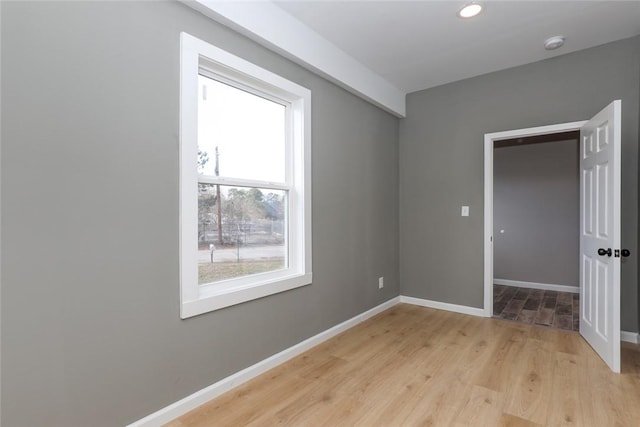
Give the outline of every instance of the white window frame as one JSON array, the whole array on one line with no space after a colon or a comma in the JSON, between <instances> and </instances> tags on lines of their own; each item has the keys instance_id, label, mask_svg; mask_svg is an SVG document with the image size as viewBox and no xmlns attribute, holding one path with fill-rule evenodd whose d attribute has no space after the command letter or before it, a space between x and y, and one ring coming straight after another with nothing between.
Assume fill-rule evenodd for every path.
<instances>
[{"instance_id":1,"label":"white window frame","mask_svg":"<svg viewBox=\"0 0 640 427\"><path fill-rule=\"evenodd\" d=\"M180 237L180 286L181 302L180 315L183 319L262 297L310 284L312 280L311 231L311 91L301 86L186 33L181 33L180 88L180 211L179 219ZM288 190L287 227L287 241L288 267L282 270L240 277L205 285L198 285L197 213L198 209L198 182L234 186ZM285 183L276 183L220 177L199 177L197 170L198 92L198 77L201 73L276 101L287 107L286 177Z\"/></svg>"}]
</instances>

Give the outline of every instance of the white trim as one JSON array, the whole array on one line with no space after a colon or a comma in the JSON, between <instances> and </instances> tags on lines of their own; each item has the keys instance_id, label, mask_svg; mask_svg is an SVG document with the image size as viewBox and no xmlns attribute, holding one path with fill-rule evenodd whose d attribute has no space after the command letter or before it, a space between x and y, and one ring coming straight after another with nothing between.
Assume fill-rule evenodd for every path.
<instances>
[{"instance_id":1,"label":"white trim","mask_svg":"<svg viewBox=\"0 0 640 427\"><path fill-rule=\"evenodd\" d=\"M310 90L182 31L180 35L180 271L180 315L183 319L225 307L307 285L312 284L311 170L311 94ZM219 77L281 100L283 105L287 106L287 170L285 183L274 183L223 177L199 176L196 171L197 145L197 88L198 76L205 69L208 76ZM197 244L197 182L283 189L288 193L287 232L288 265L284 269L226 280L214 284L198 285Z\"/></svg>"},{"instance_id":2,"label":"white trim","mask_svg":"<svg viewBox=\"0 0 640 427\"><path fill-rule=\"evenodd\" d=\"M493 310L493 284L494 280L493 273L493 154L494 142L500 140L556 133L579 130L588 121L576 121L567 123L497 132L484 134L484 317L491 317Z\"/></svg>"},{"instance_id":3,"label":"white trim","mask_svg":"<svg viewBox=\"0 0 640 427\"><path fill-rule=\"evenodd\" d=\"M128 427L144 427L159 426L169 422L205 403L275 367L341 333L374 316L400 303L401 297L395 297L371 309L299 343L215 383L149 415L128 425Z\"/></svg>"},{"instance_id":4,"label":"white trim","mask_svg":"<svg viewBox=\"0 0 640 427\"><path fill-rule=\"evenodd\" d=\"M277 53L312 71L398 117L406 117L405 93L377 74L350 56L333 44L280 8L269 1L255 2L204 0L180 0L186 5Z\"/></svg>"},{"instance_id":5,"label":"white trim","mask_svg":"<svg viewBox=\"0 0 640 427\"><path fill-rule=\"evenodd\" d=\"M493 140L485 133L484 142L484 317L492 317L493 313L493 281L494 277L493 260L493 165Z\"/></svg>"},{"instance_id":6,"label":"white trim","mask_svg":"<svg viewBox=\"0 0 640 427\"><path fill-rule=\"evenodd\" d=\"M245 278L254 281L244 287L237 286L218 291L215 285L200 287L201 298L190 301L183 301L181 307L181 318L185 319L193 316L256 299L304 286L308 285L312 283L312 274L310 273L284 278L280 277L270 280L260 280L252 279L260 275L245 276Z\"/></svg>"},{"instance_id":7,"label":"white trim","mask_svg":"<svg viewBox=\"0 0 640 427\"><path fill-rule=\"evenodd\" d=\"M489 138L494 141L524 137L528 137L574 131L578 130L588 122L586 121L575 121L577 122L572 122L550 125L535 127L512 130L498 132L485 134L485 138Z\"/></svg>"},{"instance_id":8,"label":"white trim","mask_svg":"<svg viewBox=\"0 0 640 427\"><path fill-rule=\"evenodd\" d=\"M486 317L482 308L478 308L447 303L411 297L405 296L400 296L400 302L415 305L458 313L482 317Z\"/></svg>"},{"instance_id":9,"label":"white trim","mask_svg":"<svg viewBox=\"0 0 640 427\"><path fill-rule=\"evenodd\" d=\"M171 421L248 381L324 342L378 314L398 304L403 303L481 317L485 317L483 309L405 296L402 295L391 299L371 309L288 348L253 365L227 377L147 416L128 425L127 427L154 427L162 425ZM640 342L638 333L621 331L621 341L636 343Z\"/></svg>"},{"instance_id":10,"label":"white trim","mask_svg":"<svg viewBox=\"0 0 640 427\"><path fill-rule=\"evenodd\" d=\"M549 290L563 292L576 293L580 292L579 286L574 286L551 284L531 282L510 280L506 279L494 279L493 283L497 285L536 289Z\"/></svg>"},{"instance_id":11,"label":"white trim","mask_svg":"<svg viewBox=\"0 0 640 427\"><path fill-rule=\"evenodd\" d=\"M640 343L640 334L635 332L621 331L620 332L620 338L622 342L627 342L631 343L636 344Z\"/></svg>"},{"instance_id":12,"label":"white trim","mask_svg":"<svg viewBox=\"0 0 640 427\"><path fill-rule=\"evenodd\" d=\"M254 187L273 190L289 191L292 187L288 184L267 182L260 181L226 177L219 177L208 175L200 175L197 180L201 183L214 185L218 184L226 186L237 187Z\"/></svg>"}]
</instances>

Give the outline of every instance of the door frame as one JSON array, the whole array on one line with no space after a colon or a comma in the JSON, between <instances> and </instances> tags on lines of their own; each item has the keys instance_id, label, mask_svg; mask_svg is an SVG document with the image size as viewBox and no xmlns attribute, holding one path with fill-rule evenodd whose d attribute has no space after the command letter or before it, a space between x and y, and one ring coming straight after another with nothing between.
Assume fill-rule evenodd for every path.
<instances>
[{"instance_id":1,"label":"door frame","mask_svg":"<svg viewBox=\"0 0 640 427\"><path fill-rule=\"evenodd\" d=\"M493 229L493 217L494 213L493 204L493 184L494 172L493 168L494 146L494 142L500 140L527 137L573 131L579 131L581 127L587 123L587 120L550 125L490 133L484 134L484 317L493 317L493 284L494 276ZM579 269L579 260L576 258L576 269Z\"/></svg>"}]
</instances>

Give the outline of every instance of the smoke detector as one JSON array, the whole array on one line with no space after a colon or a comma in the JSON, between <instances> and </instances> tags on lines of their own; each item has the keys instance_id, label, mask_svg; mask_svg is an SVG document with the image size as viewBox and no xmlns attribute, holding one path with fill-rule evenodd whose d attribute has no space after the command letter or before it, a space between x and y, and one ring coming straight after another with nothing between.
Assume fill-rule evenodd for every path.
<instances>
[{"instance_id":1,"label":"smoke detector","mask_svg":"<svg viewBox=\"0 0 640 427\"><path fill-rule=\"evenodd\" d=\"M554 50L559 48L564 45L565 40L565 36L555 36L548 38L544 43L544 48L547 50Z\"/></svg>"}]
</instances>

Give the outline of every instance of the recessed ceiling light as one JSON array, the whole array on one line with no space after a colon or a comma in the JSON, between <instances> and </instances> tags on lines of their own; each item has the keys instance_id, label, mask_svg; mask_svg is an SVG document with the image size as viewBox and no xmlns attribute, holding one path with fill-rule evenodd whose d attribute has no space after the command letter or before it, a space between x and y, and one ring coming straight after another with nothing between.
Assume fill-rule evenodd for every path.
<instances>
[{"instance_id":1,"label":"recessed ceiling light","mask_svg":"<svg viewBox=\"0 0 640 427\"><path fill-rule=\"evenodd\" d=\"M553 36L548 39L544 42L544 46L546 50L554 50L559 48L563 45L565 41L565 37L563 36Z\"/></svg>"},{"instance_id":2,"label":"recessed ceiling light","mask_svg":"<svg viewBox=\"0 0 640 427\"><path fill-rule=\"evenodd\" d=\"M458 11L457 15L461 18L471 18L479 14L483 9L482 4L475 2L466 4L466 5Z\"/></svg>"}]
</instances>

